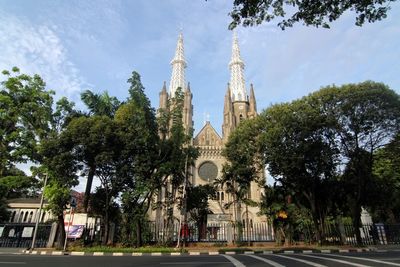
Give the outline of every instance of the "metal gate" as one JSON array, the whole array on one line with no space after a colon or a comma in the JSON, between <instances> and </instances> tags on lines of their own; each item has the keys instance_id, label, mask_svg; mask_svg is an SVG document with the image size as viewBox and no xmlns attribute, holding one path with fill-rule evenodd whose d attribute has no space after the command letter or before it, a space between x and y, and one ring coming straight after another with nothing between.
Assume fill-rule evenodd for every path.
<instances>
[{"instance_id":1,"label":"metal gate","mask_svg":"<svg viewBox=\"0 0 400 267\"><path fill-rule=\"evenodd\" d=\"M0 247L11 247L30 248L32 243L33 234L35 226L35 223L11 223L9 224L0 224ZM36 238L35 247L46 247L49 237L52 225L47 224L39 224Z\"/></svg>"}]
</instances>

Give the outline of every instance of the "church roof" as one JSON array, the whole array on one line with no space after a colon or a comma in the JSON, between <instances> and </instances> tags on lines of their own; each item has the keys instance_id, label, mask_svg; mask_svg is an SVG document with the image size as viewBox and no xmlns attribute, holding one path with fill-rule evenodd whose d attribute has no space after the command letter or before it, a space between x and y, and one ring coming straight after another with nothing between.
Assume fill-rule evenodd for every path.
<instances>
[{"instance_id":1,"label":"church roof","mask_svg":"<svg viewBox=\"0 0 400 267\"><path fill-rule=\"evenodd\" d=\"M221 146L224 144L223 143L222 139L214 128L210 123L208 120L206 123L194 139L194 145L197 146Z\"/></svg>"}]
</instances>

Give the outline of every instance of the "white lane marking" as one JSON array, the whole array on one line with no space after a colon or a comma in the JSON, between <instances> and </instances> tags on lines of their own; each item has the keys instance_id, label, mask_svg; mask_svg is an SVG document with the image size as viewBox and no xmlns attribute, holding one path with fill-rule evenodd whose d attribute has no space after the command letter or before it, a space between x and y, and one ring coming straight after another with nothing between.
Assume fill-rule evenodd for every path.
<instances>
[{"instance_id":1,"label":"white lane marking","mask_svg":"<svg viewBox=\"0 0 400 267\"><path fill-rule=\"evenodd\" d=\"M26 262L0 262L0 264L5 264L9 265L10 264L15 265L19 265L26 264Z\"/></svg>"},{"instance_id":2,"label":"white lane marking","mask_svg":"<svg viewBox=\"0 0 400 267\"><path fill-rule=\"evenodd\" d=\"M161 262L160 265L191 265L195 265L200 263L203 264L221 264L231 264L231 262L202 262L196 261L193 261L189 262Z\"/></svg>"},{"instance_id":3,"label":"white lane marking","mask_svg":"<svg viewBox=\"0 0 400 267\"><path fill-rule=\"evenodd\" d=\"M300 262L313 266L318 267L326 267L328 266L324 265L301 259L293 257L286 256L275 254L274 255L274 256L289 259Z\"/></svg>"},{"instance_id":4,"label":"white lane marking","mask_svg":"<svg viewBox=\"0 0 400 267\"><path fill-rule=\"evenodd\" d=\"M229 260L234 266L239 267L246 267L246 266L236 259L231 256L227 255L220 255L222 256Z\"/></svg>"},{"instance_id":5,"label":"white lane marking","mask_svg":"<svg viewBox=\"0 0 400 267\"><path fill-rule=\"evenodd\" d=\"M365 261L367 261L379 263L394 266L400 266L400 264L396 263L383 261L374 259L366 258L356 257L350 256L346 256L334 254L330 254L326 256L330 256L343 258L354 259Z\"/></svg>"},{"instance_id":6,"label":"white lane marking","mask_svg":"<svg viewBox=\"0 0 400 267\"><path fill-rule=\"evenodd\" d=\"M246 255L248 256L264 262L275 267L285 267L285 266L273 261L257 256L253 255Z\"/></svg>"},{"instance_id":7,"label":"white lane marking","mask_svg":"<svg viewBox=\"0 0 400 267\"><path fill-rule=\"evenodd\" d=\"M314 256L308 255L303 255L301 256L314 258L328 260L341 263L344 264L360 267L371 267L369 266L364 264L360 264L347 261L336 259L331 258L327 257Z\"/></svg>"}]
</instances>

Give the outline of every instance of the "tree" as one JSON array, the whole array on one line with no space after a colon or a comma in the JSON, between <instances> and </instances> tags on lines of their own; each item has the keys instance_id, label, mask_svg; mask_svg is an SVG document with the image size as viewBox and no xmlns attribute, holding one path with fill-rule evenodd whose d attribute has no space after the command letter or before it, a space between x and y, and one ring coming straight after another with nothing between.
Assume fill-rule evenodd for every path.
<instances>
[{"instance_id":1,"label":"tree","mask_svg":"<svg viewBox=\"0 0 400 267\"><path fill-rule=\"evenodd\" d=\"M374 154L373 176L375 180L374 194L375 192L377 197L371 197L374 199L374 203L369 203L370 211L374 221L390 223L398 223L400 220L400 201L398 197L400 193L400 134L397 135L388 145L381 149L377 150Z\"/></svg>"},{"instance_id":2,"label":"tree","mask_svg":"<svg viewBox=\"0 0 400 267\"><path fill-rule=\"evenodd\" d=\"M36 163L41 159L38 153L38 145L42 139L46 136L50 129L53 99L52 98L53 92L45 90L45 82L37 75L30 76L25 74L20 73L18 67L13 67L11 73L5 70L2 73L8 78L1 82L0 99L0 183L2 183L15 193L22 190L27 187L33 185L35 181L32 177L28 177L22 172L16 168L16 163L25 163L29 161ZM18 196L13 193L13 197Z\"/></svg>"},{"instance_id":3,"label":"tree","mask_svg":"<svg viewBox=\"0 0 400 267\"><path fill-rule=\"evenodd\" d=\"M121 102L115 97L111 97L106 91L101 94L96 94L89 90L85 90L81 95L81 99L85 104L89 110L89 115L96 116L106 116L110 118L114 116L116 111L121 104ZM95 171L96 167L94 164L94 153L95 147L88 145L84 153L86 157L80 158L85 162L87 169L86 171L87 175L87 182L85 191L84 208L87 213L87 206L88 208L89 199ZM81 139L79 134L74 136L76 137L74 138Z\"/></svg>"},{"instance_id":4,"label":"tree","mask_svg":"<svg viewBox=\"0 0 400 267\"><path fill-rule=\"evenodd\" d=\"M198 155L198 150L190 144L193 133L192 129L186 131L183 124L184 95L180 87L175 91L175 96L169 99L168 110L159 110L160 114L158 124L160 131L161 138L159 147L160 157L158 173L157 204L157 209L160 210L163 208L167 217L165 226L167 234L165 241L170 242L172 239L172 233L174 216L173 214L174 206L178 205L180 200L182 202L181 211L185 215L186 199L179 196L187 196L185 190L190 186L188 182L188 170L190 166L194 166L194 161ZM161 194L162 188L165 188L165 198L161 200Z\"/></svg>"},{"instance_id":5,"label":"tree","mask_svg":"<svg viewBox=\"0 0 400 267\"><path fill-rule=\"evenodd\" d=\"M226 145L222 153L227 160L227 161L223 166L222 172L223 174L221 179L216 181L216 184L222 188L232 196L232 200L226 204L226 208L233 206L235 222L238 230L238 238L241 239L242 231L242 220L241 216L242 210L242 205L244 204L246 210L246 214L248 214L248 206L254 206L258 204L249 198L249 193L251 189L251 183L257 182L262 186L264 185L265 181L261 179L264 168L261 158L260 158L258 142L260 128L257 119L250 119L240 123L240 124L230 136ZM246 224L249 225L248 217L246 217Z\"/></svg>"},{"instance_id":6,"label":"tree","mask_svg":"<svg viewBox=\"0 0 400 267\"><path fill-rule=\"evenodd\" d=\"M33 173L37 176L41 177L48 176L48 183L45 189L44 194L48 204L47 208L57 219L58 226L56 242L58 248L63 248L66 232L65 234L64 221L64 211L66 210L71 198L71 188L78 185L78 178L76 174L78 170L78 165L70 150L72 146L64 141L59 135L55 135L41 144L41 153L43 156L42 166L38 168L33 168Z\"/></svg>"},{"instance_id":7,"label":"tree","mask_svg":"<svg viewBox=\"0 0 400 267\"><path fill-rule=\"evenodd\" d=\"M293 239L298 231L304 235L304 242L311 241L311 231L308 230L311 220L310 211L302 205L301 200L297 199L298 194L295 192L291 192L286 188L274 182L274 186L266 186L262 199L260 207L261 213L266 215L272 222L275 235L275 240L278 245L282 245L284 242L286 246L292 245ZM292 197L297 195L295 199Z\"/></svg>"},{"instance_id":8,"label":"tree","mask_svg":"<svg viewBox=\"0 0 400 267\"><path fill-rule=\"evenodd\" d=\"M121 152L123 148L122 144L118 136L117 126L114 120L106 116L94 116L90 117L81 117L73 119L67 127L62 136L64 140L72 145L71 152L74 158L85 172L91 172L92 175L98 177L105 194L105 205L108 207L112 202L112 198L117 197L122 185L122 178L117 173L119 168L124 168L121 164ZM103 243L104 245L108 241L109 227L109 218L108 209L105 209L104 223L105 227L105 233Z\"/></svg>"},{"instance_id":9,"label":"tree","mask_svg":"<svg viewBox=\"0 0 400 267\"><path fill-rule=\"evenodd\" d=\"M283 30L287 27L291 27L296 23L301 22L307 26L311 26L329 28L329 24L339 18L344 12L349 11L354 12L356 16L356 25L361 26L366 22L372 23L386 18L387 13L390 9L390 3L397 0L369 0L365 1L349 0L323 1L287 0L233 0L233 9L229 14L233 20L228 27L232 29L241 24L244 26L252 26L261 24L266 21L269 22L277 18L284 18L277 25Z\"/></svg>"},{"instance_id":10,"label":"tree","mask_svg":"<svg viewBox=\"0 0 400 267\"><path fill-rule=\"evenodd\" d=\"M122 197L123 217L125 221L124 229L125 243L137 246L142 246L143 242L143 230L145 226L144 222L146 218L146 214L150 207L154 192L159 185L158 180L157 171L160 167L158 163L160 154L159 151L159 140L155 112L144 92L144 87L140 80L140 75L136 72L132 72L132 76L127 80L130 85L129 92L130 96L126 102L116 111L115 120L118 126L118 136L123 144L123 148L121 152L122 166L118 172L120 177L124 177L124 186Z\"/></svg>"},{"instance_id":11,"label":"tree","mask_svg":"<svg viewBox=\"0 0 400 267\"><path fill-rule=\"evenodd\" d=\"M354 228L358 230L361 224L360 215L362 206L368 206L369 194L370 190L374 190L373 165L374 167L374 154L379 148L383 147L390 142L399 131L400 123L400 97L395 92L391 90L384 84L368 81L361 83L344 85L340 87L332 86L321 89L319 93L312 96L316 99L319 99L322 109L320 111L335 119L335 129L336 140L340 147L340 161L341 167L344 167L343 182L346 187L348 200L351 203L350 208L352 216ZM359 231L356 231L357 242L361 245L361 236Z\"/></svg>"},{"instance_id":12,"label":"tree","mask_svg":"<svg viewBox=\"0 0 400 267\"><path fill-rule=\"evenodd\" d=\"M115 223L113 224L117 226L114 228L118 228L120 224L121 218L120 206L118 204L115 200L115 198L109 200L109 193L105 189L101 187L97 187L95 192L91 196L89 206L90 214L99 215L102 219L102 225L101 229L103 233L102 236L102 244L109 242L108 231L109 226L107 226L110 222Z\"/></svg>"},{"instance_id":13,"label":"tree","mask_svg":"<svg viewBox=\"0 0 400 267\"><path fill-rule=\"evenodd\" d=\"M113 97L109 96L108 92L106 91L101 94L96 94L89 90L85 90L81 95L81 99L87 107L89 109L90 115L95 115L113 117L116 111L121 104L119 100L115 97Z\"/></svg>"},{"instance_id":14,"label":"tree","mask_svg":"<svg viewBox=\"0 0 400 267\"><path fill-rule=\"evenodd\" d=\"M64 217L64 211L66 210L71 198L71 188L78 185L78 176L75 174L79 171L80 167L72 152L73 144L65 136L66 127L69 121L78 114L74 109L74 103L69 101L65 98L61 98L56 104L55 110L52 114L50 124L51 128L46 137L42 139L39 145L40 162L40 166L31 168L35 177L42 178L39 180L44 181L44 176L47 176L48 182L46 187L43 193L48 203L47 209L57 218L58 227L57 231L56 244L58 248L63 248L65 238Z\"/></svg>"},{"instance_id":15,"label":"tree","mask_svg":"<svg viewBox=\"0 0 400 267\"><path fill-rule=\"evenodd\" d=\"M334 143L334 134L331 121L324 113L320 113L319 105L313 105L308 96L290 103L274 105L266 110L258 117L262 126L261 137L261 150L270 173L275 180L286 192L286 196L291 196L298 203L309 209L319 242L323 242L323 226L327 213L328 181L335 177L337 150Z\"/></svg>"},{"instance_id":16,"label":"tree","mask_svg":"<svg viewBox=\"0 0 400 267\"><path fill-rule=\"evenodd\" d=\"M190 217L196 224L198 231L199 229L198 242L205 237L206 230L207 216L210 212L208 200L214 197L216 192L214 186L208 185L201 185L189 187L187 190L187 211L190 215Z\"/></svg>"}]
</instances>

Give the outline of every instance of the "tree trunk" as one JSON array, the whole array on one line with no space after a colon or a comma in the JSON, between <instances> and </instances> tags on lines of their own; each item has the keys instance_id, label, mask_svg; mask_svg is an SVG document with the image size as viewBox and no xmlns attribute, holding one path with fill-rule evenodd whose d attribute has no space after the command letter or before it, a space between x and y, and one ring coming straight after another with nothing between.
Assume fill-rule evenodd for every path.
<instances>
[{"instance_id":1,"label":"tree trunk","mask_svg":"<svg viewBox=\"0 0 400 267\"><path fill-rule=\"evenodd\" d=\"M323 235L323 234L322 227L323 229L322 220L320 223L319 218L320 217L318 214L317 206L313 197L308 195L304 193L310 204L310 208L311 210L314 227L316 231L316 237L318 244L318 245L322 245Z\"/></svg>"},{"instance_id":2,"label":"tree trunk","mask_svg":"<svg viewBox=\"0 0 400 267\"><path fill-rule=\"evenodd\" d=\"M138 221L137 219L136 235L136 245L137 247L141 247L143 245L142 236L142 226L140 218Z\"/></svg>"},{"instance_id":3,"label":"tree trunk","mask_svg":"<svg viewBox=\"0 0 400 267\"><path fill-rule=\"evenodd\" d=\"M361 206L359 203L355 203L355 204L352 210L353 210L353 212L352 221L356 237L356 241L358 246L360 246L362 245L361 232L360 234L361 221L361 217L360 219L361 213Z\"/></svg>"},{"instance_id":4,"label":"tree trunk","mask_svg":"<svg viewBox=\"0 0 400 267\"><path fill-rule=\"evenodd\" d=\"M57 232L56 245L56 249L61 250L63 249L66 233L65 230L64 221L64 217L62 213L57 216Z\"/></svg>"},{"instance_id":5,"label":"tree trunk","mask_svg":"<svg viewBox=\"0 0 400 267\"><path fill-rule=\"evenodd\" d=\"M92 184L96 167L95 165L91 165L89 171L87 179L86 190L85 188L84 204L83 202L84 208L84 212L86 213L88 212L88 208L90 196Z\"/></svg>"}]
</instances>

